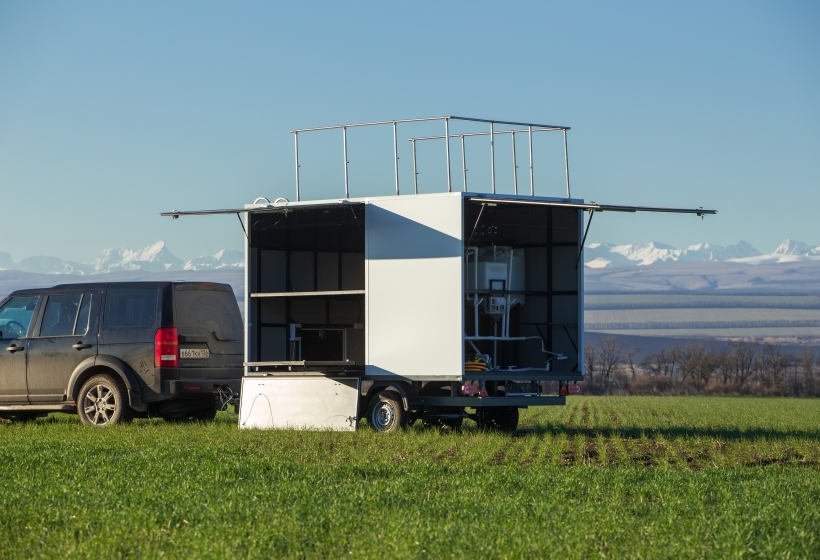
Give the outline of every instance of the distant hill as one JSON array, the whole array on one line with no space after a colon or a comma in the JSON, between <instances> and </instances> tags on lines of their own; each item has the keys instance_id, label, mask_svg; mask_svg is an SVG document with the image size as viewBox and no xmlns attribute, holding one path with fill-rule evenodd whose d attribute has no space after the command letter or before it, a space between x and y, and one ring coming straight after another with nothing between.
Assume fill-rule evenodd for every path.
<instances>
[{"instance_id":1,"label":"distant hill","mask_svg":"<svg viewBox=\"0 0 820 560\"><path fill-rule=\"evenodd\" d=\"M636 292L710 291L781 292L820 293L820 259L814 260L757 264L740 261L679 263L662 266L627 266L585 269L585 291L590 292Z\"/></svg>"}]
</instances>

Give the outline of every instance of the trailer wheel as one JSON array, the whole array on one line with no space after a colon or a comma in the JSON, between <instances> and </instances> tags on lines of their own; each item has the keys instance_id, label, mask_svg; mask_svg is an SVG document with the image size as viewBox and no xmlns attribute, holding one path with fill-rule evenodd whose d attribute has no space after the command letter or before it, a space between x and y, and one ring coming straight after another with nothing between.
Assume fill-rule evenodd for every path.
<instances>
[{"instance_id":1,"label":"trailer wheel","mask_svg":"<svg viewBox=\"0 0 820 560\"><path fill-rule=\"evenodd\" d=\"M408 419L408 414L403 408L400 395L396 391L387 390L380 392L372 397L368 407L367 421L372 429L378 432L395 432L406 427Z\"/></svg>"},{"instance_id":2,"label":"trailer wheel","mask_svg":"<svg viewBox=\"0 0 820 560\"><path fill-rule=\"evenodd\" d=\"M508 433L513 433L517 428L519 420L519 409L514 407L489 407L482 409L478 409L476 415L476 422L479 429L490 430L496 430Z\"/></svg>"}]
</instances>

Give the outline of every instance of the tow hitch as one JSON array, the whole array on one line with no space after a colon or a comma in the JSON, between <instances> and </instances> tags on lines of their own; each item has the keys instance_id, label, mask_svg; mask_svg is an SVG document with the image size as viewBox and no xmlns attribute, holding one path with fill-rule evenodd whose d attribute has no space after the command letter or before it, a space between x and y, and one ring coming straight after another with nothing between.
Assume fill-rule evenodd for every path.
<instances>
[{"instance_id":1,"label":"tow hitch","mask_svg":"<svg viewBox=\"0 0 820 560\"><path fill-rule=\"evenodd\" d=\"M230 404L235 404L239 402L239 396L234 393L228 385L214 386L214 394L217 401L217 409L220 411L225 411Z\"/></svg>"}]
</instances>

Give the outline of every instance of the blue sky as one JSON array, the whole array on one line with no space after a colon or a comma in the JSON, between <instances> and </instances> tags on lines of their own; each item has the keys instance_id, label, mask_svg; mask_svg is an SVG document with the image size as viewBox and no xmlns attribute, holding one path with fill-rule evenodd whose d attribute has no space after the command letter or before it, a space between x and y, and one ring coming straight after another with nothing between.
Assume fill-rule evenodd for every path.
<instances>
[{"instance_id":1,"label":"blue sky","mask_svg":"<svg viewBox=\"0 0 820 560\"><path fill-rule=\"evenodd\" d=\"M0 0L0 192L3 196L0 247L16 259L43 254L88 262L108 247L141 247L162 239L181 258L242 246L242 234L234 216L171 221L158 215L165 210L240 206L258 196L294 198L292 128L365 121L450 114L568 125L572 195L603 203L714 207L720 214L702 221L689 216L599 215L593 225L589 241L628 243L657 240L681 247L700 242L727 244L744 239L766 252L788 237L820 245L820 231L813 212L820 204L820 5L815 2L414 2L410 3L224 2L23 2ZM351 194L388 194L393 190L390 130L351 135ZM338 133L304 141L303 179L306 197L339 197L343 192L341 142ZM537 140L537 193L562 195L562 153L553 138ZM429 145L419 179L429 191L440 187L441 154ZM509 148L499 139L499 190L510 188ZM471 190L489 189L488 175L477 158L469 178ZM401 154L403 193L412 187L408 144ZM401 133L428 133L422 126ZM483 147L468 148L474 159Z\"/></svg>"}]
</instances>

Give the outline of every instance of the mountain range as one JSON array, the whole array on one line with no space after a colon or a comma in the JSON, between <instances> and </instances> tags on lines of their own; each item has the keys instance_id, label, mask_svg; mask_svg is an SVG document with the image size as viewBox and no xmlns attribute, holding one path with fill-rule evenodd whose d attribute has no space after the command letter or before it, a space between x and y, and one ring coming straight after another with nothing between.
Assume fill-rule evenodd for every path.
<instances>
[{"instance_id":1,"label":"mountain range","mask_svg":"<svg viewBox=\"0 0 820 560\"><path fill-rule=\"evenodd\" d=\"M707 243L693 245L685 249L677 249L672 246L656 242L626 245L618 245L599 243L588 243L584 249L584 261L587 268L603 268L640 265L644 266L675 263L719 262L733 262L754 265L820 260L820 247L812 246L802 242L786 239L770 254L763 254L744 240L726 247Z\"/></svg>"},{"instance_id":2,"label":"mountain range","mask_svg":"<svg viewBox=\"0 0 820 560\"><path fill-rule=\"evenodd\" d=\"M133 250L128 248L106 249L91 263L81 263L50 256L32 256L15 263L9 253L0 252L0 270L13 270L32 273L51 274L89 275L128 271L159 272L194 271L244 268L244 252L233 250L222 250L212 255L204 255L186 262L177 257L171 252L162 240L154 244L139 250Z\"/></svg>"},{"instance_id":3,"label":"mountain range","mask_svg":"<svg viewBox=\"0 0 820 560\"><path fill-rule=\"evenodd\" d=\"M788 239L780 244L772 254L763 254L744 240L726 247L707 243L693 245L683 249L653 241L646 243L623 245L600 243L587 243L584 252L584 261L587 268L595 269L628 266L645 266L676 263L732 262L753 265L785 263L820 260L820 247ZM242 251L232 250L222 250L212 255L203 255L187 262L175 256L162 240L147 247L136 250L126 248L105 249L92 263L81 263L50 256L32 256L15 263L9 253L0 252L0 270L11 270L41 274L91 275L130 271L158 272L197 271L244 268L244 255Z\"/></svg>"},{"instance_id":4,"label":"mountain range","mask_svg":"<svg viewBox=\"0 0 820 560\"><path fill-rule=\"evenodd\" d=\"M629 245L587 244L585 251L585 288L588 292L687 291L797 292L820 293L820 248L787 239L771 254L762 254L744 241L725 247L709 244L694 245L682 250L657 242ZM42 287L65 283L123 281L205 281L230 283L241 300L244 296L244 255L240 251L226 250L192 259L186 262L173 255L162 241L142 249L109 249L104 251L91 263L80 263L47 256L31 257L15 262L8 253L0 252L0 298L17 289Z\"/></svg>"}]
</instances>

